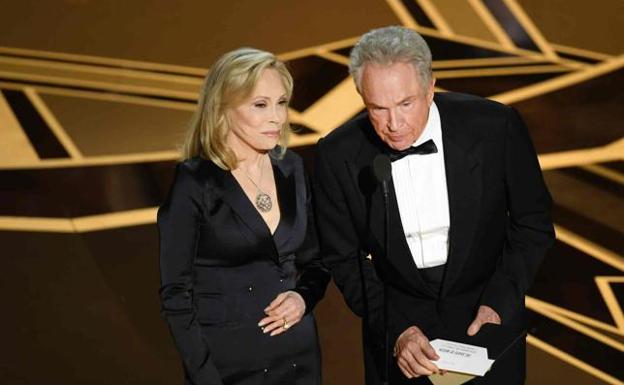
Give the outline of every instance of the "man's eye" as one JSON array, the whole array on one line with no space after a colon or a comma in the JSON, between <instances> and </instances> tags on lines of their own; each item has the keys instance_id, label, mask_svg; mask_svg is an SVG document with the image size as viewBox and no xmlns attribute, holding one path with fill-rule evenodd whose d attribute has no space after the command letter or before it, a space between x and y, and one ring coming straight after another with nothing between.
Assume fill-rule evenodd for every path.
<instances>
[{"instance_id":1,"label":"man's eye","mask_svg":"<svg viewBox=\"0 0 624 385\"><path fill-rule=\"evenodd\" d=\"M403 105L401 106L407 107L411 105L413 103L409 102L405 102L401 104Z\"/></svg>"}]
</instances>

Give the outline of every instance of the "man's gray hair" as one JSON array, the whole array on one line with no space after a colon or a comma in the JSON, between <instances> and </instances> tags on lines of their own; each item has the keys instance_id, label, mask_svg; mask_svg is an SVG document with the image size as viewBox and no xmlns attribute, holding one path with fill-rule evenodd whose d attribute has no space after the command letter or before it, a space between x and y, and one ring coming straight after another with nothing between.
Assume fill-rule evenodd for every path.
<instances>
[{"instance_id":1,"label":"man's gray hair","mask_svg":"<svg viewBox=\"0 0 624 385\"><path fill-rule=\"evenodd\" d=\"M371 30L363 35L353 48L350 54L350 60L349 71L355 81L357 89L360 90L362 68L368 63L387 65L398 62L408 62L414 65L419 74L423 87L427 87L431 81L432 75L431 63L432 59L431 51L422 36L410 29L399 26L391 26Z\"/></svg>"}]
</instances>

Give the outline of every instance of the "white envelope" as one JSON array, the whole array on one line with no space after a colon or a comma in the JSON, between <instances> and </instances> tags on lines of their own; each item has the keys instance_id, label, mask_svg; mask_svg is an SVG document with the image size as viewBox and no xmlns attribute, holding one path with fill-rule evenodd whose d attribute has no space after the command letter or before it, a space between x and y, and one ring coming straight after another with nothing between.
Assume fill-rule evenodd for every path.
<instances>
[{"instance_id":1,"label":"white envelope","mask_svg":"<svg viewBox=\"0 0 624 385\"><path fill-rule=\"evenodd\" d=\"M488 358L487 349L483 347L455 342L441 339L437 339L430 342L440 359L434 362L438 368L450 371L478 376L484 376L495 361Z\"/></svg>"}]
</instances>

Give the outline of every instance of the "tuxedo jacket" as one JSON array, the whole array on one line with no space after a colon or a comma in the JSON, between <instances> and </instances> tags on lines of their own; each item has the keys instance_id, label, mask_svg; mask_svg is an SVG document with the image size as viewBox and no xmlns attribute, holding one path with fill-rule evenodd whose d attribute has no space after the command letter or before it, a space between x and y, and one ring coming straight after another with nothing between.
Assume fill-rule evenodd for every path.
<instances>
[{"instance_id":1,"label":"tuxedo jacket","mask_svg":"<svg viewBox=\"0 0 624 385\"><path fill-rule=\"evenodd\" d=\"M174 181L168 196L158 212L160 239L161 300L162 310L182 359L187 384L204 385L241 384L250 385L290 383L320 384L320 360L316 330L311 311L323 295L330 277L320 260L311 204L311 196L300 157L288 150L282 159L271 159L281 214L279 225L273 234L231 173L221 169L211 161L196 157L178 164ZM306 315L287 332L274 338L264 334L256 324L265 316L264 309L279 293L292 289L301 294L306 304Z\"/></svg>"},{"instance_id":2,"label":"tuxedo jacket","mask_svg":"<svg viewBox=\"0 0 624 385\"><path fill-rule=\"evenodd\" d=\"M373 158L386 150L385 145L376 134L365 112L333 131L318 143L315 171L316 212L323 258L352 311L364 318L365 351L376 352L377 364L382 360L377 353L383 350L380 337L383 333L383 279L388 289L388 325L391 348L399 334L412 325L418 326L431 341L436 338L457 339L486 345L500 341L511 341L526 329L524 295L532 282L545 252L555 238L550 214L551 198L543 180L537 157L526 128L515 109L481 98L457 93L438 93L433 97L440 113L450 219L448 258L440 290L437 294L423 279L411 256L402 227L392 180L389 184L389 246L386 250L383 193L372 172ZM503 324L495 330L477 334L479 341L466 339L466 331L480 305L489 305L500 315ZM373 362L366 361L367 381L375 376ZM391 383L400 383L400 378Z\"/></svg>"}]
</instances>

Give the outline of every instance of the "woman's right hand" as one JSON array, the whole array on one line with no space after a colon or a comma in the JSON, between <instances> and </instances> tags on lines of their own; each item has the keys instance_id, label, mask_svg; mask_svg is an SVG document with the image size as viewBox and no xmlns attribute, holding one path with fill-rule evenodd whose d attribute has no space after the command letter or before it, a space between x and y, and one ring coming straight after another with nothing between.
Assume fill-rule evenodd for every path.
<instances>
[{"instance_id":1,"label":"woman's right hand","mask_svg":"<svg viewBox=\"0 0 624 385\"><path fill-rule=\"evenodd\" d=\"M270 336L274 336L283 333L300 321L305 313L306 306L305 302L300 294L294 291L286 291L278 295L269 305L265 310L266 317L261 320L257 325L262 328L264 333L271 333Z\"/></svg>"}]
</instances>

